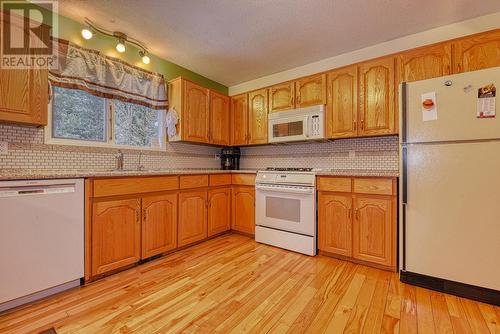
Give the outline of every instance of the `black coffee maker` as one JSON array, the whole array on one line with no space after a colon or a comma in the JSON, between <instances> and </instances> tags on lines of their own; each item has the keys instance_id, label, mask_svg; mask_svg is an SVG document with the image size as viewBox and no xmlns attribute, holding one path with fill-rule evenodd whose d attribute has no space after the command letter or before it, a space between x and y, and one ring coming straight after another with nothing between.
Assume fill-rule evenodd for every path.
<instances>
[{"instance_id":1,"label":"black coffee maker","mask_svg":"<svg viewBox=\"0 0 500 334\"><path fill-rule=\"evenodd\" d=\"M221 156L220 154L221 162L221 169L224 170L239 170L240 166L240 151L239 147L227 147L221 149Z\"/></svg>"}]
</instances>

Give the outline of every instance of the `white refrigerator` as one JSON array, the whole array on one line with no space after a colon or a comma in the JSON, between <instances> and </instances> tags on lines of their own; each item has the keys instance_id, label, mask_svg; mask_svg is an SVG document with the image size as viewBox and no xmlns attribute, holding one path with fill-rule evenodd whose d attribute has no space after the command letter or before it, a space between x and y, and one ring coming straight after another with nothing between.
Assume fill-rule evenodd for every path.
<instances>
[{"instance_id":1,"label":"white refrigerator","mask_svg":"<svg viewBox=\"0 0 500 334\"><path fill-rule=\"evenodd\" d=\"M500 109L498 97L493 88L500 89L500 67L402 84L400 88L400 155L401 164L399 226L400 255L399 260L401 281L494 304L500 305Z\"/></svg>"}]
</instances>

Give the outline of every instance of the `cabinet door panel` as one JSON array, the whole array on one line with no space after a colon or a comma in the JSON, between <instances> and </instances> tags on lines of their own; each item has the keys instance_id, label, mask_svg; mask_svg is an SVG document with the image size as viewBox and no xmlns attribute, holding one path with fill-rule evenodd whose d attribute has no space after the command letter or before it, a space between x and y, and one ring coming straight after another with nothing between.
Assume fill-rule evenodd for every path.
<instances>
[{"instance_id":1,"label":"cabinet door panel","mask_svg":"<svg viewBox=\"0 0 500 334\"><path fill-rule=\"evenodd\" d=\"M396 57L397 65L397 72L398 84L402 82L409 82L434 78L446 75L451 74L451 64L452 60L451 43L442 43L440 44L408 51L400 54Z\"/></svg>"},{"instance_id":2,"label":"cabinet door panel","mask_svg":"<svg viewBox=\"0 0 500 334\"><path fill-rule=\"evenodd\" d=\"M354 201L355 218L353 224L353 257L359 259L387 266L393 266L395 259L395 243L394 237L395 223L393 215L393 203L394 199L364 196L360 196L356 195Z\"/></svg>"},{"instance_id":3,"label":"cabinet door panel","mask_svg":"<svg viewBox=\"0 0 500 334\"><path fill-rule=\"evenodd\" d=\"M319 249L328 252L338 254L349 257L352 256L352 196L349 194L345 195L319 192L318 197L318 229Z\"/></svg>"},{"instance_id":4,"label":"cabinet door panel","mask_svg":"<svg viewBox=\"0 0 500 334\"><path fill-rule=\"evenodd\" d=\"M232 229L238 231L250 234L255 234L255 191L253 187L233 187L232 194Z\"/></svg>"},{"instance_id":5,"label":"cabinet door panel","mask_svg":"<svg viewBox=\"0 0 500 334\"><path fill-rule=\"evenodd\" d=\"M357 136L357 122L358 102L357 87L358 83L357 72L357 66L352 66L330 72L327 77L328 95L326 120L327 134L330 137L336 138Z\"/></svg>"},{"instance_id":6,"label":"cabinet door panel","mask_svg":"<svg viewBox=\"0 0 500 334\"><path fill-rule=\"evenodd\" d=\"M326 104L326 74L319 74L297 80L295 83L296 97L296 107L300 108L317 105Z\"/></svg>"},{"instance_id":7,"label":"cabinet door panel","mask_svg":"<svg viewBox=\"0 0 500 334\"><path fill-rule=\"evenodd\" d=\"M230 216L231 208L230 204L231 202L231 188L223 188L219 189L211 190L208 193L208 201L209 205L208 212L208 236L210 236L230 230L231 226L231 214Z\"/></svg>"},{"instance_id":8,"label":"cabinet door panel","mask_svg":"<svg viewBox=\"0 0 500 334\"><path fill-rule=\"evenodd\" d=\"M394 82L394 57L386 57L377 60L365 62L359 65L360 90L359 95L359 127L358 134L363 135L374 135L391 134L396 133L395 126L396 122L394 104L395 99Z\"/></svg>"},{"instance_id":9,"label":"cabinet door panel","mask_svg":"<svg viewBox=\"0 0 500 334\"><path fill-rule=\"evenodd\" d=\"M229 97L212 91L210 93L210 143L220 145L228 146L230 143L230 124Z\"/></svg>"},{"instance_id":10,"label":"cabinet door panel","mask_svg":"<svg viewBox=\"0 0 500 334\"><path fill-rule=\"evenodd\" d=\"M263 144L267 143L268 139L268 118L267 89L260 89L262 90L255 91L248 94L249 106L249 144Z\"/></svg>"},{"instance_id":11,"label":"cabinet door panel","mask_svg":"<svg viewBox=\"0 0 500 334\"><path fill-rule=\"evenodd\" d=\"M183 139L187 141L207 143L209 142L209 90L201 86L195 84L189 81L185 81L184 86L184 108L181 120L183 128Z\"/></svg>"},{"instance_id":12,"label":"cabinet door panel","mask_svg":"<svg viewBox=\"0 0 500 334\"><path fill-rule=\"evenodd\" d=\"M454 72L458 73L478 70L487 68L500 66L500 29L498 29L493 31L467 37L454 42Z\"/></svg>"},{"instance_id":13,"label":"cabinet door panel","mask_svg":"<svg viewBox=\"0 0 500 334\"><path fill-rule=\"evenodd\" d=\"M179 194L179 207L178 230L178 247L183 246L207 238L207 191L195 191L193 192L184 192Z\"/></svg>"},{"instance_id":14,"label":"cabinet door panel","mask_svg":"<svg viewBox=\"0 0 500 334\"><path fill-rule=\"evenodd\" d=\"M139 261L140 257L141 238L140 199L131 199L129 200L119 200L93 203L92 236L92 274L95 275L104 273Z\"/></svg>"},{"instance_id":15,"label":"cabinet door panel","mask_svg":"<svg viewBox=\"0 0 500 334\"><path fill-rule=\"evenodd\" d=\"M273 112L280 111L289 110L294 108L294 83L292 82L285 83L273 86L269 90L269 112Z\"/></svg>"},{"instance_id":16,"label":"cabinet door panel","mask_svg":"<svg viewBox=\"0 0 500 334\"><path fill-rule=\"evenodd\" d=\"M247 94L243 94L231 97L231 121L232 125L231 134L231 144L236 146L248 144L248 111Z\"/></svg>"},{"instance_id":17,"label":"cabinet door panel","mask_svg":"<svg viewBox=\"0 0 500 334\"><path fill-rule=\"evenodd\" d=\"M177 194L169 194L158 196L146 197L142 199L142 250L141 255L143 259L177 248Z\"/></svg>"}]
</instances>

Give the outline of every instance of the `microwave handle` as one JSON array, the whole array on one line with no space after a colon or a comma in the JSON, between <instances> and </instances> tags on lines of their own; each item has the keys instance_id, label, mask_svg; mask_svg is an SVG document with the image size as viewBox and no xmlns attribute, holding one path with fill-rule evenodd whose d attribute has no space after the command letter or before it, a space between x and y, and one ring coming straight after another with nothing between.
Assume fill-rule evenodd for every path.
<instances>
[{"instance_id":1,"label":"microwave handle","mask_svg":"<svg viewBox=\"0 0 500 334\"><path fill-rule=\"evenodd\" d=\"M311 130L310 127L309 117L306 116L304 119L305 131L305 137L308 138L310 137Z\"/></svg>"}]
</instances>

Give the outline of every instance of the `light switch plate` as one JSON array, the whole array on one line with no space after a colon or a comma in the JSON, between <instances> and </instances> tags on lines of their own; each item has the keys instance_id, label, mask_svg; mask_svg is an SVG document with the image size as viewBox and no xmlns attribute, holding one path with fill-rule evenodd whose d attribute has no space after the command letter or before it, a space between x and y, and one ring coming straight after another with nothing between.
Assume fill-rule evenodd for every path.
<instances>
[{"instance_id":1,"label":"light switch plate","mask_svg":"<svg viewBox=\"0 0 500 334\"><path fill-rule=\"evenodd\" d=\"M348 154L349 158L354 158L355 156L355 151L353 150L349 150Z\"/></svg>"},{"instance_id":2,"label":"light switch plate","mask_svg":"<svg viewBox=\"0 0 500 334\"><path fill-rule=\"evenodd\" d=\"M8 142L0 142L0 155L7 155L8 153Z\"/></svg>"}]
</instances>

